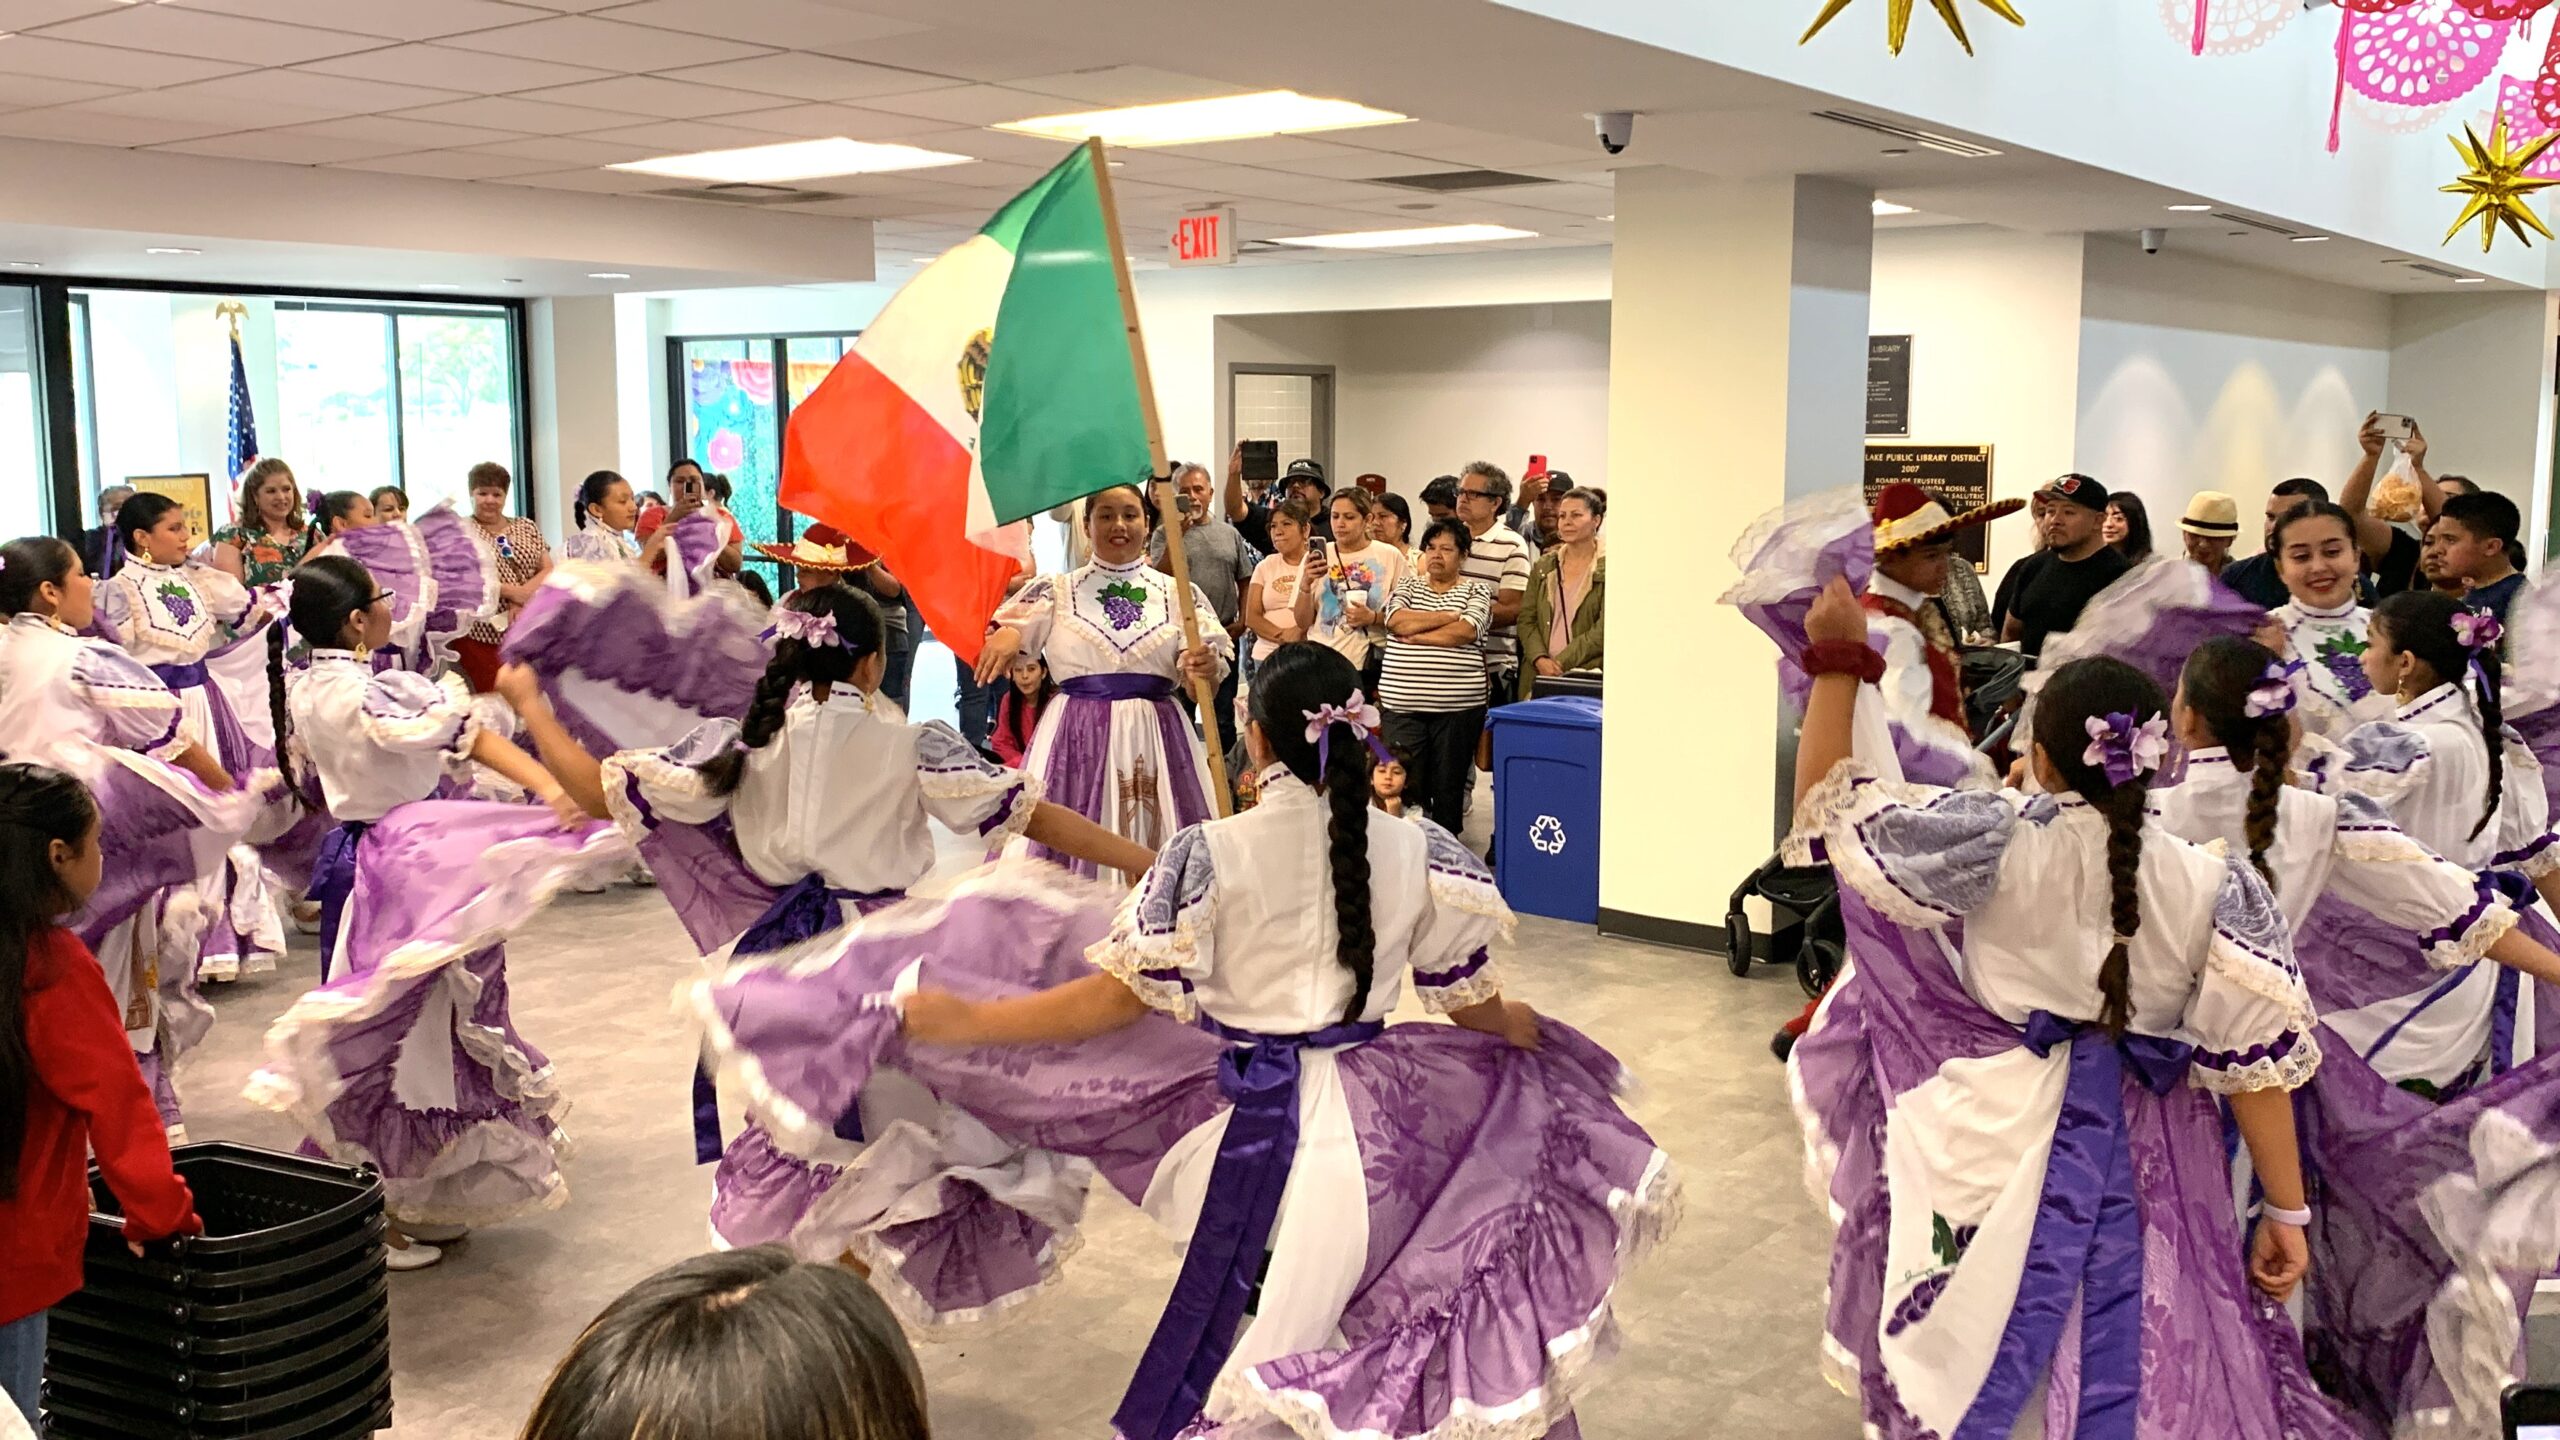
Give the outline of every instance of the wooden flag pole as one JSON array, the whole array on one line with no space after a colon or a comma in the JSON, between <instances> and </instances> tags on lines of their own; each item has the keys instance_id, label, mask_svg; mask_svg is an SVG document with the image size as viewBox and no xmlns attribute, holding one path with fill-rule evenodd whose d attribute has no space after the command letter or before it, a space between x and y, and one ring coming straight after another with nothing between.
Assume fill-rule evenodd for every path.
<instances>
[{"instance_id":1,"label":"wooden flag pole","mask_svg":"<svg viewBox=\"0 0 2560 1440\"><path fill-rule=\"evenodd\" d=\"M1105 150L1100 137L1090 137L1084 142L1090 156L1103 220L1108 235L1123 318L1150 456L1152 477L1159 483L1170 481L1168 460ZM1161 504L1185 652L1198 648L1202 644L1184 540L1184 527L1178 493L1167 493ZM1205 677L1193 677L1190 682L1199 716L1217 816L1232 814L1232 794L1216 711L1216 684Z\"/></svg>"}]
</instances>

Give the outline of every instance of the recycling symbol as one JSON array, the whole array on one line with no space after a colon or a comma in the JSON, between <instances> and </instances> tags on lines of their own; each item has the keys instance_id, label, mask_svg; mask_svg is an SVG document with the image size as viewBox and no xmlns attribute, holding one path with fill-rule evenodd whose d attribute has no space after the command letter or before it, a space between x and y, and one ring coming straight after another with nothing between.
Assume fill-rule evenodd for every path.
<instances>
[{"instance_id":1,"label":"recycling symbol","mask_svg":"<svg viewBox=\"0 0 2560 1440\"><path fill-rule=\"evenodd\" d=\"M1567 836L1559 820L1554 815L1541 815L1530 827L1528 837L1532 846L1542 854L1552 855L1559 854L1566 846Z\"/></svg>"}]
</instances>

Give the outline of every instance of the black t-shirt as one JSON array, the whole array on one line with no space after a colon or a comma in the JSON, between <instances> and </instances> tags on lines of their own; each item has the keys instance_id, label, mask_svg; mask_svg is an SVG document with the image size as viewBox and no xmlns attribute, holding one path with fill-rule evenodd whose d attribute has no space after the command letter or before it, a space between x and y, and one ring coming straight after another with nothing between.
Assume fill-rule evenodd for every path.
<instances>
[{"instance_id":1,"label":"black t-shirt","mask_svg":"<svg viewBox=\"0 0 2560 1440\"><path fill-rule=\"evenodd\" d=\"M2417 584L2419 563L2423 547L2418 537L2394 525L2391 529L2386 555L2372 565L2372 594L2375 601L2409 590Z\"/></svg>"},{"instance_id":2,"label":"black t-shirt","mask_svg":"<svg viewBox=\"0 0 2560 1440\"><path fill-rule=\"evenodd\" d=\"M2263 552L2228 563L2218 578L2224 585L2255 605L2272 610L2287 603L2289 596L2277 570L2275 559L2271 553Z\"/></svg>"},{"instance_id":3,"label":"black t-shirt","mask_svg":"<svg viewBox=\"0 0 2560 1440\"><path fill-rule=\"evenodd\" d=\"M1270 538L1269 528L1273 507L1265 502L1249 502L1245 516L1232 522L1245 539L1258 553L1267 556L1279 553ZM1330 539L1330 513L1316 515L1310 530L1311 536Z\"/></svg>"},{"instance_id":4,"label":"black t-shirt","mask_svg":"<svg viewBox=\"0 0 2560 1440\"><path fill-rule=\"evenodd\" d=\"M2002 585L2005 592L2014 587L2007 612L2021 624L2023 653L2035 658L2049 634L2072 629L2089 601L2128 570L2130 564L2120 552L2103 545L2088 557L2078 562L2064 561L2057 552L2047 550L2020 561Z\"/></svg>"}]
</instances>

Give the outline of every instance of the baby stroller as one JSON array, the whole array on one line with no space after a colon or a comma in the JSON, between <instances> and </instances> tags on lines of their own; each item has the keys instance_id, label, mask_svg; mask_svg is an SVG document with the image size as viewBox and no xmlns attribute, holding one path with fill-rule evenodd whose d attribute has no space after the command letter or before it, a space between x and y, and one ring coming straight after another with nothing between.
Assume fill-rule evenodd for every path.
<instances>
[{"instance_id":1,"label":"baby stroller","mask_svg":"<svg viewBox=\"0 0 2560 1440\"><path fill-rule=\"evenodd\" d=\"M1799 983L1809 997L1820 997L1836 975L1845 951L1845 925L1841 919L1834 875L1828 866L1795 867L1774 856L1755 869L1731 895L1725 920L1726 960L1732 975L1747 977L1753 964L1757 942L1744 905L1756 897L1795 919L1774 929L1766 945L1772 963L1793 963Z\"/></svg>"}]
</instances>

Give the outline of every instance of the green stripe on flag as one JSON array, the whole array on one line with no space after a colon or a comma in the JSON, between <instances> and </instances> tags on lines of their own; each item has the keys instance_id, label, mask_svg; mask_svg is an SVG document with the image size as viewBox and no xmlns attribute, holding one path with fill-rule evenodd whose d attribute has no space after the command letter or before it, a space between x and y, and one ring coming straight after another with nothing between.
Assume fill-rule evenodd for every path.
<instances>
[{"instance_id":1,"label":"green stripe on flag","mask_svg":"<svg viewBox=\"0 0 2560 1440\"><path fill-rule=\"evenodd\" d=\"M997 313L979 422L981 468L998 522L1022 520L1111 485L1144 481L1152 468L1132 358L1125 333L1110 234L1104 220L1090 149L1083 146L998 214L982 232L1013 249L1015 262Z\"/></svg>"}]
</instances>

